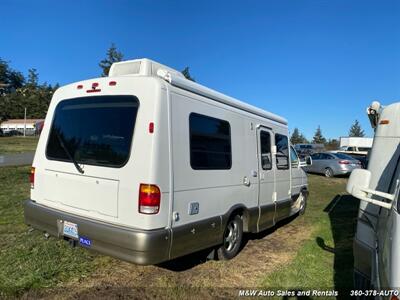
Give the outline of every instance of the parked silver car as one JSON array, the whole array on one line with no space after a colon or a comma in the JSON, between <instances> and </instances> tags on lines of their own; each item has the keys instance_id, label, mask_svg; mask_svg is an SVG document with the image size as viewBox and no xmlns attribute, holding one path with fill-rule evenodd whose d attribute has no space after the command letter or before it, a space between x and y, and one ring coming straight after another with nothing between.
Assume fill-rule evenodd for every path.
<instances>
[{"instance_id":1,"label":"parked silver car","mask_svg":"<svg viewBox=\"0 0 400 300\"><path fill-rule=\"evenodd\" d=\"M306 172L323 174L327 177L332 177L338 175L345 175L351 173L352 169L362 168L361 162L348 155L340 153L333 153L323 152L321 153L315 153L311 155L312 161L312 165L305 167Z\"/></svg>"}]
</instances>

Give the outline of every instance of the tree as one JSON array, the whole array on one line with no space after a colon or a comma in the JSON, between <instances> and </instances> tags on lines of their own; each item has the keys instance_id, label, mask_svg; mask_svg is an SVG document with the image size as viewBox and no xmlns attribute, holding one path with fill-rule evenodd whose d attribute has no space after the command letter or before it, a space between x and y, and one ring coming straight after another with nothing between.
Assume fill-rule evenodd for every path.
<instances>
[{"instance_id":1,"label":"tree","mask_svg":"<svg viewBox=\"0 0 400 300\"><path fill-rule=\"evenodd\" d=\"M326 150L335 150L339 149L339 145L340 145L339 141L336 139L329 139L327 143L325 145Z\"/></svg>"},{"instance_id":2,"label":"tree","mask_svg":"<svg viewBox=\"0 0 400 300\"><path fill-rule=\"evenodd\" d=\"M194 82L195 82L195 80L190 74L189 67L185 67L181 72L184 76L185 78Z\"/></svg>"},{"instance_id":3,"label":"tree","mask_svg":"<svg viewBox=\"0 0 400 300\"><path fill-rule=\"evenodd\" d=\"M37 88L38 84L38 81L39 75L36 69L34 68L32 68L28 70L28 77L27 84L28 86L33 88Z\"/></svg>"},{"instance_id":4,"label":"tree","mask_svg":"<svg viewBox=\"0 0 400 300\"><path fill-rule=\"evenodd\" d=\"M293 132L290 139L291 140L291 144L293 145L297 144L308 143L308 142L304 135L299 132L298 128L294 128Z\"/></svg>"},{"instance_id":5,"label":"tree","mask_svg":"<svg viewBox=\"0 0 400 300\"><path fill-rule=\"evenodd\" d=\"M123 60L123 56L122 52L118 51L114 43L112 43L106 54L106 58L100 61L99 65L102 70L102 72L101 76L104 77L108 76L110 68L113 63L122 61Z\"/></svg>"},{"instance_id":6,"label":"tree","mask_svg":"<svg viewBox=\"0 0 400 300\"><path fill-rule=\"evenodd\" d=\"M22 73L14 70L10 67L8 62L0 58L0 95L8 94L9 93L16 90L18 88L22 87L25 81L25 79Z\"/></svg>"},{"instance_id":7,"label":"tree","mask_svg":"<svg viewBox=\"0 0 400 300\"><path fill-rule=\"evenodd\" d=\"M364 130L362 130L361 126L358 121L359 120L355 120L355 121L351 127L350 126L349 135L351 137L364 137L365 135Z\"/></svg>"},{"instance_id":8,"label":"tree","mask_svg":"<svg viewBox=\"0 0 400 300\"><path fill-rule=\"evenodd\" d=\"M326 143L326 139L322 134L322 132L320 127L319 125L314 135L313 139L313 143L316 144L324 144Z\"/></svg>"},{"instance_id":9,"label":"tree","mask_svg":"<svg viewBox=\"0 0 400 300\"><path fill-rule=\"evenodd\" d=\"M27 108L27 118L44 118L46 114L52 96L58 85L54 86L54 87L46 83L39 84L39 75L35 68L28 71L28 79L25 84L25 80L17 82L17 85L13 84L13 89L6 92L0 93L0 120L15 118L24 118L24 109ZM13 78L18 78L20 74L23 78L22 73L12 70L4 68L5 64L1 64L5 61L0 61L0 76L3 76L3 81L9 82L11 86ZM7 76L6 81L4 75L4 70L6 70Z\"/></svg>"}]
</instances>

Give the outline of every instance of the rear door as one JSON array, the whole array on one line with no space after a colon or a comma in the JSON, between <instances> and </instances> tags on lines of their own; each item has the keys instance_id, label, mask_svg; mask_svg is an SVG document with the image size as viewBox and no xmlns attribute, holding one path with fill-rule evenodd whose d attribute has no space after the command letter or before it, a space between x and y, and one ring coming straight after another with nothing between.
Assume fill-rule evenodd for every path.
<instances>
[{"instance_id":1,"label":"rear door","mask_svg":"<svg viewBox=\"0 0 400 300\"><path fill-rule=\"evenodd\" d=\"M47 141L45 152L47 163L37 170L35 188L32 192L33 197L52 206L62 207L74 212L101 219L105 217L110 221L118 218L118 203L120 191L120 176L117 176L118 170L124 166L129 160L133 135L139 103L137 98L133 96L93 96L62 100L56 107Z\"/></svg>"},{"instance_id":2,"label":"rear door","mask_svg":"<svg viewBox=\"0 0 400 300\"><path fill-rule=\"evenodd\" d=\"M272 149L274 134L269 128L261 127L257 129L258 152L259 188L259 198L260 216L258 226L259 230L262 230L273 225L274 224L275 208L275 165L272 156Z\"/></svg>"},{"instance_id":3,"label":"rear door","mask_svg":"<svg viewBox=\"0 0 400 300\"><path fill-rule=\"evenodd\" d=\"M288 137L283 134L276 133L274 137L275 137L275 143L276 149L275 158L276 168L275 172L276 190L276 216L275 220L278 221L282 219L290 214L291 204L290 175L289 156L289 146Z\"/></svg>"}]
</instances>

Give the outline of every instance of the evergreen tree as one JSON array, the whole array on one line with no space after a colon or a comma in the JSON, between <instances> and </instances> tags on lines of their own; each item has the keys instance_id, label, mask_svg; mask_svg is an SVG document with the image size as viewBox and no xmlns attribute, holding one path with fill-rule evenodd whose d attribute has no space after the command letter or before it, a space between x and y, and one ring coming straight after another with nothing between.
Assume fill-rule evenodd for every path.
<instances>
[{"instance_id":1,"label":"evergreen tree","mask_svg":"<svg viewBox=\"0 0 400 300\"><path fill-rule=\"evenodd\" d=\"M302 133L299 132L298 128L294 128L293 132L290 139L292 145L299 144L308 143L307 139L305 137Z\"/></svg>"},{"instance_id":2,"label":"evergreen tree","mask_svg":"<svg viewBox=\"0 0 400 300\"><path fill-rule=\"evenodd\" d=\"M194 82L195 82L195 80L190 74L189 67L185 67L181 72L185 77L185 78Z\"/></svg>"},{"instance_id":3,"label":"evergreen tree","mask_svg":"<svg viewBox=\"0 0 400 300\"><path fill-rule=\"evenodd\" d=\"M322 135L322 131L320 127L319 125L314 135L313 139L313 143L316 144L325 144L326 142L326 138Z\"/></svg>"},{"instance_id":4,"label":"evergreen tree","mask_svg":"<svg viewBox=\"0 0 400 300\"><path fill-rule=\"evenodd\" d=\"M355 120L355 121L352 125L349 131L349 136L352 137L364 137L365 135L364 130L362 130L361 126L358 121L359 120Z\"/></svg>"},{"instance_id":5,"label":"evergreen tree","mask_svg":"<svg viewBox=\"0 0 400 300\"><path fill-rule=\"evenodd\" d=\"M32 68L28 70L28 75L27 86L28 86L32 88L37 88L38 86L38 81L39 75L36 69L34 68Z\"/></svg>"},{"instance_id":6,"label":"evergreen tree","mask_svg":"<svg viewBox=\"0 0 400 300\"><path fill-rule=\"evenodd\" d=\"M108 76L111 65L115 62L119 62L123 60L123 56L122 52L118 51L114 43L112 43L106 54L106 58L100 61L99 65L102 70L102 72L101 76L104 77Z\"/></svg>"}]
</instances>

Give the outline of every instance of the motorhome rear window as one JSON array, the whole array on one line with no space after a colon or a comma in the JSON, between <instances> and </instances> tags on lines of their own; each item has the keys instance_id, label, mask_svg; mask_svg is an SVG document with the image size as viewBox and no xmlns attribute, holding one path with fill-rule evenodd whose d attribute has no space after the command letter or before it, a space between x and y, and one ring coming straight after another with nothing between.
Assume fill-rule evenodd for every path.
<instances>
[{"instance_id":1,"label":"motorhome rear window","mask_svg":"<svg viewBox=\"0 0 400 300\"><path fill-rule=\"evenodd\" d=\"M48 159L63 161L71 161L70 156L78 163L91 165L117 167L121 167L128 161L130 153L132 139L139 102L135 96L102 96L86 97L64 100L59 103L56 107L46 149L46 155Z\"/></svg>"},{"instance_id":2,"label":"motorhome rear window","mask_svg":"<svg viewBox=\"0 0 400 300\"><path fill-rule=\"evenodd\" d=\"M191 113L189 117L190 137L190 161L192 169L201 170L213 170L230 169L232 161L230 124L226 121L195 113Z\"/></svg>"}]
</instances>

